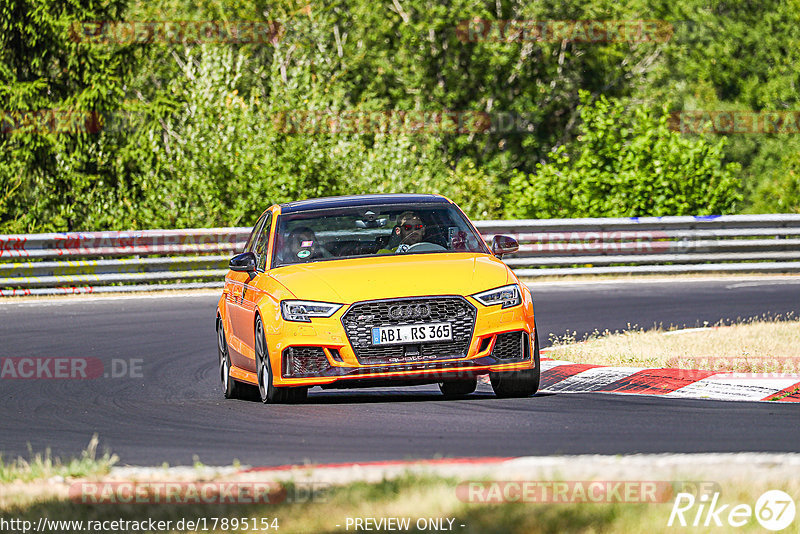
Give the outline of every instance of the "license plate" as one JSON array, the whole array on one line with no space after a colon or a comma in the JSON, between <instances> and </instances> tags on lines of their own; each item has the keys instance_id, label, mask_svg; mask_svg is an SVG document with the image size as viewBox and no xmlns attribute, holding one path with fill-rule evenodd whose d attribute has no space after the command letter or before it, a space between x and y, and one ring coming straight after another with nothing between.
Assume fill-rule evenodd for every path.
<instances>
[{"instance_id":1,"label":"license plate","mask_svg":"<svg viewBox=\"0 0 800 534\"><path fill-rule=\"evenodd\" d=\"M378 345L452 340L452 331L450 323L431 323L424 324L396 326L374 327L372 330L372 345Z\"/></svg>"}]
</instances>

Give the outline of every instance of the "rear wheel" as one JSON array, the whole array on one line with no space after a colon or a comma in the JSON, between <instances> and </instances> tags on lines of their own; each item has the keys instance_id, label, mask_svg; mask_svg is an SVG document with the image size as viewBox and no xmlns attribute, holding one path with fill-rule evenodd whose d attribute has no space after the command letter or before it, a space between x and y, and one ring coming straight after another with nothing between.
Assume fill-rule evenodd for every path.
<instances>
[{"instance_id":1,"label":"rear wheel","mask_svg":"<svg viewBox=\"0 0 800 534\"><path fill-rule=\"evenodd\" d=\"M224 330L222 323L218 319L217 325L219 372L223 394L226 399L239 399L247 397L244 385L232 378L230 374L231 368L231 362Z\"/></svg>"},{"instance_id":2,"label":"rear wheel","mask_svg":"<svg viewBox=\"0 0 800 534\"><path fill-rule=\"evenodd\" d=\"M470 379L466 379L440 382L439 387L443 395L448 398L456 398L468 395L474 392L477 386L477 376Z\"/></svg>"},{"instance_id":3,"label":"rear wheel","mask_svg":"<svg viewBox=\"0 0 800 534\"><path fill-rule=\"evenodd\" d=\"M490 379L492 387L497 397L505 398L528 397L534 394L538 391L540 380L540 359L538 337L538 331L534 332L534 368L519 371L499 372L494 372L490 373Z\"/></svg>"},{"instance_id":4,"label":"rear wheel","mask_svg":"<svg viewBox=\"0 0 800 534\"><path fill-rule=\"evenodd\" d=\"M303 402L307 397L308 387L275 387L273 383L273 375L265 341L263 325L260 317L257 317L255 328L255 347L257 367L258 387L261 400L264 403L296 403Z\"/></svg>"}]
</instances>

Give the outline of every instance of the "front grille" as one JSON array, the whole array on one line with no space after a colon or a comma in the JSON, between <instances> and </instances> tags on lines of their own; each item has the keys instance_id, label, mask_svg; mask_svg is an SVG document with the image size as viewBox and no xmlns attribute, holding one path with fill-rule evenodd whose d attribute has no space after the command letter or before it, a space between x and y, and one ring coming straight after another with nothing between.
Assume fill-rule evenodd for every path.
<instances>
[{"instance_id":1,"label":"front grille","mask_svg":"<svg viewBox=\"0 0 800 534\"><path fill-rule=\"evenodd\" d=\"M462 297L452 296L431 297L369 301L354 304L342 317L342 323L358 361L363 365L373 365L465 357L469 349L476 316L476 309ZM437 322L450 322L453 339L447 341L397 345L372 346L372 328L382 326L394 326L432 323ZM421 305L430 311L425 317L390 317L389 309L397 306L412 306L416 307Z\"/></svg>"},{"instance_id":2,"label":"front grille","mask_svg":"<svg viewBox=\"0 0 800 534\"><path fill-rule=\"evenodd\" d=\"M525 332L519 331L502 333L497 335L495 345L492 354L495 358L505 360L523 359L527 357L527 336Z\"/></svg>"},{"instance_id":3,"label":"front grille","mask_svg":"<svg viewBox=\"0 0 800 534\"><path fill-rule=\"evenodd\" d=\"M290 347L284 350L283 355L283 376L293 378L314 376L318 376L328 371L331 367L323 349L319 347L299 346L301 347Z\"/></svg>"}]
</instances>

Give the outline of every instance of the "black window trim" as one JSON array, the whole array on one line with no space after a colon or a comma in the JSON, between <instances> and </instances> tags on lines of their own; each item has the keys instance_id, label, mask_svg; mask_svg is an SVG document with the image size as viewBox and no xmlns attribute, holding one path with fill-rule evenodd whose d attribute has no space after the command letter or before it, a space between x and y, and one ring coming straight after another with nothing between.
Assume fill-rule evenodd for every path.
<instances>
[{"instance_id":1,"label":"black window trim","mask_svg":"<svg viewBox=\"0 0 800 534\"><path fill-rule=\"evenodd\" d=\"M265 220L262 227L259 231L259 236L269 224L269 228L270 234L267 238L265 246L264 256L269 256L270 248L272 244L272 233L271 231L273 215L272 210L265 212ZM257 267L256 272L262 273L266 272L267 268L267 263L265 258L264 266L263 268L259 267L260 259L258 255L256 255L256 263ZM257 238L256 242L257 244L258 240ZM254 245L255 248L255 242Z\"/></svg>"},{"instance_id":2,"label":"black window trim","mask_svg":"<svg viewBox=\"0 0 800 534\"><path fill-rule=\"evenodd\" d=\"M259 218L253 228L249 237L248 238L242 251L242 253L247 252L252 252L254 247L257 240L256 237L260 232L263 223L267 216L272 211L265 211Z\"/></svg>"}]
</instances>

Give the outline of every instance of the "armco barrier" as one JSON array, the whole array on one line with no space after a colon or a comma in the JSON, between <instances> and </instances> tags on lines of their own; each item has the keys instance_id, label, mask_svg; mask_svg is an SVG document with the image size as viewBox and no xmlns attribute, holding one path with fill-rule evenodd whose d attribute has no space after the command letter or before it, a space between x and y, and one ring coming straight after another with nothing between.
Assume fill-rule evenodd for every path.
<instances>
[{"instance_id":1,"label":"armco barrier","mask_svg":"<svg viewBox=\"0 0 800 534\"><path fill-rule=\"evenodd\" d=\"M520 243L520 251L503 259L522 277L558 276L566 274L744 272L800 272L800 214L758 215L710 216L478 221L476 225L488 243L497 234L513 235ZM161 289L220 288L229 257L242 248L251 230L246 228L233 228L128 231L124 232L79 232L21 235L0 235L0 296L149 291Z\"/></svg>"},{"instance_id":2,"label":"armco barrier","mask_svg":"<svg viewBox=\"0 0 800 534\"><path fill-rule=\"evenodd\" d=\"M499 221L482 221L475 224L488 242L494 234L507 234L516 237L520 243L520 253L504 258L519 276L528 277L575 274L638 274L728 272L800 272L800 214L753 215L562 219Z\"/></svg>"}]
</instances>

